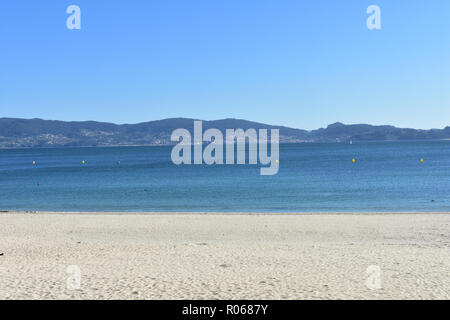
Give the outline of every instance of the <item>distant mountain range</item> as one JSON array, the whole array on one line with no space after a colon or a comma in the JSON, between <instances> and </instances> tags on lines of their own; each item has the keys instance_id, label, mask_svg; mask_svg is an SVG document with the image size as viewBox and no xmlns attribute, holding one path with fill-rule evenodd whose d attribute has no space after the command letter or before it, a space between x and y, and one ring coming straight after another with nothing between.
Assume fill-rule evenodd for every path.
<instances>
[{"instance_id":1,"label":"distant mountain range","mask_svg":"<svg viewBox=\"0 0 450 320\"><path fill-rule=\"evenodd\" d=\"M53 147L84 146L114 146L137 145L166 145L173 144L170 140L171 133L178 128L184 128L192 132L194 119L180 118L173 118L156 121L145 122L136 124L125 124L121 125L93 121L71 122L36 119L26 119L0 118L0 148ZM437 140L450 139L450 128L425 130L397 128L393 126L376 126L365 124L346 125L341 123L334 123L325 128L310 131L280 126L269 125L245 120L233 119L222 119L224 120L203 121L203 130L210 128L217 128L223 132L227 129L235 129L240 128L245 130L251 128L258 129L263 128L280 130L280 142L285 143L312 142L386 141L429 140Z\"/></svg>"}]
</instances>

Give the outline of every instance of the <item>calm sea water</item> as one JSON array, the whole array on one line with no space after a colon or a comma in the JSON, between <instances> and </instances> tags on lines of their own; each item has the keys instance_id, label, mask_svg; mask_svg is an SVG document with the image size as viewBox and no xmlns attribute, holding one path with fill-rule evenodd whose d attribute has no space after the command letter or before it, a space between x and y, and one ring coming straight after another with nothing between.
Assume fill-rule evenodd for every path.
<instances>
[{"instance_id":1,"label":"calm sea water","mask_svg":"<svg viewBox=\"0 0 450 320\"><path fill-rule=\"evenodd\" d=\"M278 174L273 176L260 176L259 165L173 165L170 158L171 147L128 147L0 150L0 210L96 211L152 211L257 212L300 211L304 212L393 211L450 211L450 141L431 142L394 142L339 144L285 144L280 146L280 169Z\"/></svg>"}]
</instances>

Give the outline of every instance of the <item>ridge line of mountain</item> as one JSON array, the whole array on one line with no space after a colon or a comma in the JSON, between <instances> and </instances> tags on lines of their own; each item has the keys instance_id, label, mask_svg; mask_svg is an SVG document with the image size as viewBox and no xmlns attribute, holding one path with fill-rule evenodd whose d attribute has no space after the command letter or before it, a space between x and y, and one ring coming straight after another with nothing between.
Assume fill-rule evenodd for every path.
<instances>
[{"instance_id":1,"label":"ridge line of mountain","mask_svg":"<svg viewBox=\"0 0 450 320\"><path fill-rule=\"evenodd\" d=\"M68 121L35 119L5 118L0 118L0 148L54 147L83 146L166 145L174 144L170 140L170 136L174 129L184 128L192 132L194 119L186 118L173 118L129 124L118 124L94 121ZM217 120L203 120L203 130L210 128L217 128L223 132L227 129L236 129L240 128L246 130L250 128L259 129L280 129L280 143L286 143L372 141L399 141L422 140L450 140L450 127L448 126L443 129L425 129L398 128L394 126L386 125L353 124L349 125L338 122L331 124L325 128L321 128L314 130L306 130L267 124L240 119L228 118Z\"/></svg>"}]
</instances>

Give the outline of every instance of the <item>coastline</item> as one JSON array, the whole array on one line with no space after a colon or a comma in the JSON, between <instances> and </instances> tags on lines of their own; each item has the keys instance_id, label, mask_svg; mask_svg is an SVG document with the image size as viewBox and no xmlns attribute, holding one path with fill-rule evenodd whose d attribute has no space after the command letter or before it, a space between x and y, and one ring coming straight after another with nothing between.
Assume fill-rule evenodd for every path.
<instances>
[{"instance_id":1,"label":"coastline","mask_svg":"<svg viewBox=\"0 0 450 320\"><path fill-rule=\"evenodd\" d=\"M450 214L277 214L148 214L56 213L0 213L0 299L450 299ZM381 287L376 289L367 287L368 271L371 266L379 266L381 273ZM68 266L78 266L81 273L79 289L69 289L66 284L70 276Z\"/></svg>"},{"instance_id":2,"label":"coastline","mask_svg":"<svg viewBox=\"0 0 450 320\"><path fill-rule=\"evenodd\" d=\"M262 212L254 211L237 211L233 212L213 211L54 211L10 210L0 210L0 215L5 215L9 214L16 215L85 215L104 215L109 216L120 215L155 216L162 215L160 216L195 215L215 215L213 216L221 215L226 216L230 215L235 216L243 215L254 216L264 215L271 216L316 216L314 215L327 216L364 215L430 215L450 215L450 211L382 211L378 212L374 211L330 211L316 212L300 211L296 212L282 211L277 212L273 211Z\"/></svg>"}]
</instances>

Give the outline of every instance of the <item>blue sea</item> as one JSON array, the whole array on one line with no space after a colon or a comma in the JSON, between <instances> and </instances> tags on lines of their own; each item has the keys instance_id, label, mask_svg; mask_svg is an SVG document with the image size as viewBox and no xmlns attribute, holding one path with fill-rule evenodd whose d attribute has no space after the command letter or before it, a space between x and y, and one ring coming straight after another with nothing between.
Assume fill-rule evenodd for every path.
<instances>
[{"instance_id":1,"label":"blue sea","mask_svg":"<svg viewBox=\"0 0 450 320\"><path fill-rule=\"evenodd\" d=\"M138 147L26 149L0 150L0 210L61 211L79 211L170 212L174 211L193 212L389 212L408 211L417 212L450 211L450 141L429 141L425 142L381 142L342 144L280 144L279 174L271 176L260 176L260 165L174 165L170 158L172 146Z\"/></svg>"}]
</instances>

